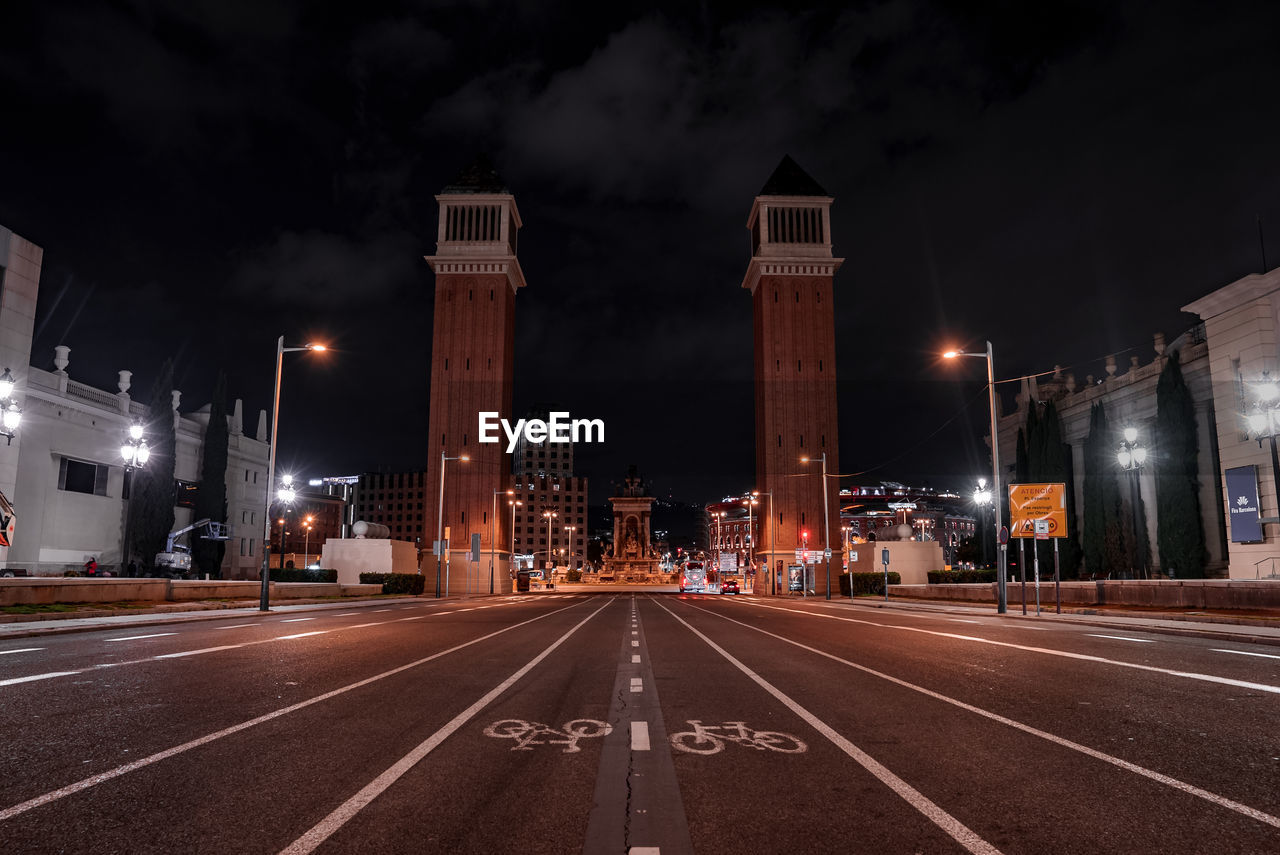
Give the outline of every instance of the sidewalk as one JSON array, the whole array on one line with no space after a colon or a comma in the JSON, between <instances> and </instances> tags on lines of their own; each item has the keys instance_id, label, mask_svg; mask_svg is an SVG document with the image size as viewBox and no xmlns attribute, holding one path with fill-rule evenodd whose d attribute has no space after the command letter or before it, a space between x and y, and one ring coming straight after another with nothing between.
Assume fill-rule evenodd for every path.
<instances>
[{"instance_id":1,"label":"sidewalk","mask_svg":"<svg viewBox=\"0 0 1280 855\"><path fill-rule=\"evenodd\" d=\"M911 598L884 599L868 597L841 597L838 602L847 605L894 610L931 612L1018 620L1041 621L1128 629L1224 640L1280 645L1280 611L1275 610L1240 613L1220 611L1168 611L1114 607L1064 607L1061 614L1055 614L1053 602L1041 602L1041 614L1036 616L1034 600L1027 603L1027 615L1022 614L1021 598L1010 598L1006 615L998 616L995 603L960 603L953 601L930 601ZM810 600L826 602L824 597Z\"/></svg>"},{"instance_id":2,"label":"sidewalk","mask_svg":"<svg viewBox=\"0 0 1280 855\"><path fill-rule=\"evenodd\" d=\"M105 609L91 607L69 612L44 612L28 615L0 614L0 639L69 633L116 627L140 627L219 619L238 616L249 617L262 614L259 599L214 602L160 603L133 608ZM270 613L284 613L332 610L372 604L425 599L429 597L383 595L382 596L333 600L301 600L275 601L270 604Z\"/></svg>"}]
</instances>

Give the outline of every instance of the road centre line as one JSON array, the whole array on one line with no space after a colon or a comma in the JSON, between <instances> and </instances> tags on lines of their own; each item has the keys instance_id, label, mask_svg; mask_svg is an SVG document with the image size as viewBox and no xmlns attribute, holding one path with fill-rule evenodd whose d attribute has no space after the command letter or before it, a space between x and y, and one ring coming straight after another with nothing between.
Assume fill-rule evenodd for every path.
<instances>
[{"instance_id":1,"label":"road centre line","mask_svg":"<svg viewBox=\"0 0 1280 855\"><path fill-rule=\"evenodd\" d=\"M927 797L855 745L804 707L760 676L666 606L654 600L655 603L744 674L826 738L862 767L970 852L985 855L999 855L999 850ZM714 615L712 611L688 604L692 608Z\"/></svg>"},{"instance_id":2,"label":"road centre line","mask_svg":"<svg viewBox=\"0 0 1280 855\"><path fill-rule=\"evenodd\" d=\"M0 687L41 680L73 675L83 673L79 671L67 671L65 672L54 672L4 680L0 680Z\"/></svg>"},{"instance_id":3,"label":"road centre line","mask_svg":"<svg viewBox=\"0 0 1280 855\"><path fill-rule=\"evenodd\" d=\"M631 750L636 751L647 751L651 750L649 727L647 721L633 721L630 723L631 731Z\"/></svg>"},{"instance_id":4,"label":"road centre line","mask_svg":"<svg viewBox=\"0 0 1280 855\"><path fill-rule=\"evenodd\" d=\"M167 632L165 633L160 633L136 636L128 637L122 637L103 639L107 642L119 642L145 639L168 636L172 636L178 634L173 632Z\"/></svg>"},{"instance_id":5,"label":"road centre line","mask_svg":"<svg viewBox=\"0 0 1280 855\"><path fill-rule=\"evenodd\" d=\"M28 652L36 652L46 649L44 648L23 648L11 650L0 651L0 655L4 655Z\"/></svg>"},{"instance_id":6,"label":"road centre line","mask_svg":"<svg viewBox=\"0 0 1280 855\"><path fill-rule=\"evenodd\" d=\"M301 618L285 619L279 622L297 622L314 620L314 617L303 617Z\"/></svg>"},{"instance_id":7,"label":"road centre line","mask_svg":"<svg viewBox=\"0 0 1280 855\"><path fill-rule=\"evenodd\" d=\"M322 634L326 634L331 631L325 630L313 631L278 637L273 640L290 640L313 636Z\"/></svg>"},{"instance_id":8,"label":"road centre line","mask_svg":"<svg viewBox=\"0 0 1280 855\"><path fill-rule=\"evenodd\" d=\"M166 659L179 658L224 650L234 649L247 645L239 644L226 645L168 654L157 655L152 659Z\"/></svg>"},{"instance_id":9,"label":"road centre line","mask_svg":"<svg viewBox=\"0 0 1280 855\"><path fill-rule=\"evenodd\" d=\"M250 623L246 624L214 627L214 629L222 630L229 629L251 627L262 625L259 623Z\"/></svg>"},{"instance_id":10,"label":"road centre line","mask_svg":"<svg viewBox=\"0 0 1280 855\"><path fill-rule=\"evenodd\" d=\"M1280 655L1259 653L1255 652L1226 649L1210 649L1214 652L1219 652L1240 655L1274 659L1280 659Z\"/></svg>"},{"instance_id":11,"label":"road centre line","mask_svg":"<svg viewBox=\"0 0 1280 855\"><path fill-rule=\"evenodd\" d=\"M1280 818L1155 771L1145 768L1078 743L898 678L738 620L721 615L713 611L691 605L691 607L789 644L876 677L1005 725L1126 770L1275 827L1280 828Z\"/></svg>"},{"instance_id":12,"label":"road centre line","mask_svg":"<svg viewBox=\"0 0 1280 855\"><path fill-rule=\"evenodd\" d=\"M888 624L836 615L830 615L779 606L760 605L756 607L782 611L811 617L856 623L877 627L924 634L997 646L1054 656L1104 664L1224 685L1280 695L1280 686L1243 681L1196 672L1177 671L1138 663L1132 663L1098 656L1024 645L916 627Z\"/></svg>"},{"instance_id":13,"label":"road centre line","mask_svg":"<svg viewBox=\"0 0 1280 855\"><path fill-rule=\"evenodd\" d=\"M306 855L322 844L361 810L385 791L455 732L544 660L589 621L612 603L612 598L582 620L509 677L477 700L332 812L282 851L280 855Z\"/></svg>"},{"instance_id":14,"label":"road centre line","mask_svg":"<svg viewBox=\"0 0 1280 855\"><path fill-rule=\"evenodd\" d=\"M504 628L373 676L209 734L73 783L12 806L0 811L0 823L33 809L193 749L363 687L511 631L575 607L567 606ZM28 679L41 679L37 678L19 678L18 682Z\"/></svg>"},{"instance_id":15,"label":"road centre line","mask_svg":"<svg viewBox=\"0 0 1280 855\"><path fill-rule=\"evenodd\" d=\"M1154 640L1120 636L1109 635L1090 633L1085 633L1087 636L1107 639L1127 641L1138 643L1156 643Z\"/></svg>"}]
</instances>

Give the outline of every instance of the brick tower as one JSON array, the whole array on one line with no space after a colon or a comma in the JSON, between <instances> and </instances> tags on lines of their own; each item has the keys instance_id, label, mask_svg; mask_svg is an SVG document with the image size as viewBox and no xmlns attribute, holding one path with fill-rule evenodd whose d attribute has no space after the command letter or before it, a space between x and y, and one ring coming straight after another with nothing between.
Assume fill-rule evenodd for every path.
<instances>
[{"instance_id":1,"label":"brick tower","mask_svg":"<svg viewBox=\"0 0 1280 855\"><path fill-rule=\"evenodd\" d=\"M755 555L771 570L757 578L756 593L786 592L786 566L795 562L794 550L805 545L802 533L808 531L808 548L820 552L826 547L821 455L826 452L826 472L839 473L833 278L843 259L833 257L830 228L830 207L834 199L788 156L784 157L754 201L747 224L751 236L752 254L743 284L753 295L757 490L773 495L760 497L760 543ZM833 554L830 564L834 591L842 563L837 479L829 477L827 499ZM826 563L818 560L814 570L817 593L827 592ZM782 570L782 584L778 588L775 574Z\"/></svg>"},{"instance_id":2,"label":"brick tower","mask_svg":"<svg viewBox=\"0 0 1280 855\"><path fill-rule=\"evenodd\" d=\"M494 553L494 591L511 590L510 573L509 513L505 491L511 487L511 468L504 443L478 443L479 412L496 412L511 421L514 332L514 301L517 291L526 284L517 256L517 236L521 223L515 201L487 160L479 159L435 197L440 206L436 255L426 257L436 276L431 369L427 475L424 493L426 539L422 564L428 591L435 589L437 561L428 547L437 534L442 457L470 459L446 462L442 524L450 530L450 561L440 567L440 590L454 593L489 592L491 549ZM473 533L480 535L482 553L478 567L467 559Z\"/></svg>"}]
</instances>

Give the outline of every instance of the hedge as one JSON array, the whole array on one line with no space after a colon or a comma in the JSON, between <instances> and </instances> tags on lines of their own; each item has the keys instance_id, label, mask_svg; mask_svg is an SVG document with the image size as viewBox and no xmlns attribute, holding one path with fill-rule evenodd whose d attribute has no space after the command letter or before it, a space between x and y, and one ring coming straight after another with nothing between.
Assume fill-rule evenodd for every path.
<instances>
[{"instance_id":1,"label":"hedge","mask_svg":"<svg viewBox=\"0 0 1280 855\"><path fill-rule=\"evenodd\" d=\"M841 595L846 597L850 596L850 579L853 579L854 595L884 595L884 572L861 572L851 574L845 572L839 576L839 582ZM889 585L901 584L900 574L896 572L888 572Z\"/></svg>"},{"instance_id":2,"label":"hedge","mask_svg":"<svg viewBox=\"0 0 1280 855\"><path fill-rule=\"evenodd\" d=\"M269 572L270 581L277 582L330 583L337 583L337 569L284 567L286 568L271 568Z\"/></svg>"},{"instance_id":3,"label":"hedge","mask_svg":"<svg viewBox=\"0 0 1280 855\"><path fill-rule=\"evenodd\" d=\"M990 583L997 582L997 570L993 568L977 568L973 569L962 569L947 571L929 571L926 578L930 584Z\"/></svg>"},{"instance_id":4,"label":"hedge","mask_svg":"<svg viewBox=\"0 0 1280 855\"><path fill-rule=\"evenodd\" d=\"M360 584L381 584L383 594L402 594L421 595L425 588L425 576L418 574L375 573L360 573L359 578Z\"/></svg>"}]
</instances>

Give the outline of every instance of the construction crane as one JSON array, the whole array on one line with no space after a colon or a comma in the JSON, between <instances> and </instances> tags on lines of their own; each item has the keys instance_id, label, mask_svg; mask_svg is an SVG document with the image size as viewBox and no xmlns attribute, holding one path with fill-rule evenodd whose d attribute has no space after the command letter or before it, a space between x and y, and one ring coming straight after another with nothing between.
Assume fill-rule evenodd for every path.
<instances>
[{"instance_id":1,"label":"construction crane","mask_svg":"<svg viewBox=\"0 0 1280 855\"><path fill-rule=\"evenodd\" d=\"M177 544L176 540L183 535L204 528L209 530L199 536L203 539L220 540L230 540L232 535L232 526L225 523L215 522L208 518L203 518L187 526L174 531L168 534L164 552L156 554L154 565L158 570L165 568L168 573L183 574L190 572L191 566L190 547Z\"/></svg>"}]
</instances>

